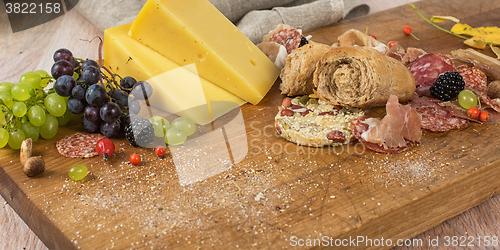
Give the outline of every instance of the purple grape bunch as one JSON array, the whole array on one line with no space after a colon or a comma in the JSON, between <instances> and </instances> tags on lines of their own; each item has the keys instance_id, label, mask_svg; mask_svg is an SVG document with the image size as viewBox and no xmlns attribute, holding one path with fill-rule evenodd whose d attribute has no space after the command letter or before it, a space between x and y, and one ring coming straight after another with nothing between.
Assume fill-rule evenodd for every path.
<instances>
[{"instance_id":1,"label":"purple grape bunch","mask_svg":"<svg viewBox=\"0 0 500 250\"><path fill-rule=\"evenodd\" d=\"M138 81L132 77L128 76L122 78L100 66L95 60L75 58L70 50L62 48L56 51L53 56L54 63L51 69L51 73L55 80L54 87L55 92L61 96L69 98L67 102L67 107L70 112L74 114L82 114L81 123L84 129L91 133L100 133L109 138L118 136L123 129L130 124L130 115L135 115L139 113L141 106L139 100L146 100L151 97L153 89L149 83L144 81Z\"/></svg>"}]
</instances>

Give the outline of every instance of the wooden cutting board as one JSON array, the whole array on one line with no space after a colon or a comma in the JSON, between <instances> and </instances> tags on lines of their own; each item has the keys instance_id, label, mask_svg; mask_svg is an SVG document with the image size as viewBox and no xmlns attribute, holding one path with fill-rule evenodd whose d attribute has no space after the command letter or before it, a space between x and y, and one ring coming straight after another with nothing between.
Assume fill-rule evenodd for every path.
<instances>
[{"instance_id":1,"label":"wooden cutting board","mask_svg":"<svg viewBox=\"0 0 500 250\"><path fill-rule=\"evenodd\" d=\"M28 178L22 173L18 151L5 148L0 150L0 193L50 249L159 248L280 248L300 244L299 240L325 240L330 244L359 237L374 240L373 248L390 248L387 244L375 246L378 240L393 240L411 238L476 205L497 193L500 156L496 140L500 133L498 126L473 124L463 130L444 133L425 133L421 144L404 153L392 155L370 152L358 144L342 147L320 149L297 146L282 139L275 134L273 123L277 108L283 99L276 84L259 106L244 105L239 114L226 115L214 129L216 133L222 131L221 127L235 117L241 117L246 133L225 129L230 143L226 144L197 137L199 147L206 146L205 150L195 150L187 146L170 149L174 156L158 159L152 149L132 148L124 138L115 140L116 154L105 164L98 157L84 160L65 158L58 154L55 144L58 139L82 130L77 115L51 140L40 140L35 143L34 154L43 156L48 168L40 177ZM430 52L447 53L454 49L465 48L461 40L436 29L422 19L407 5L394 9L307 32L315 41L330 44L347 29L367 30L383 41L398 40L403 47L418 47ZM427 17L434 15L453 15L473 27L498 25L500 19L496 14L500 9L499 1L459 1L443 0L437 2L425 1L414 4ZM175 156L183 156L193 162L191 171L198 173L219 172L210 164L227 169L220 173L185 186L185 170L178 167ZM74 182L66 175L69 167L77 163L85 163L91 172L84 181ZM144 159L139 166L128 165L128 155L139 152ZM402 33L403 25L409 25L420 41ZM233 164L238 153L247 151L246 157L240 162ZM366 249L366 243L358 243L357 247ZM439 24L449 29L452 23ZM226 158L229 147L232 157Z\"/></svg>"}]
</instances>

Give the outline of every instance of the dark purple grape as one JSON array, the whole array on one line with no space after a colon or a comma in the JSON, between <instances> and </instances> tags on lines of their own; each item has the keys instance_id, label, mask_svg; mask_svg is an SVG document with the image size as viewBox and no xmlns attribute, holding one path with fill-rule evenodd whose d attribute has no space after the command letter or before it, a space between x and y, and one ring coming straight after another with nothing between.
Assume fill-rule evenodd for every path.
<instances>
[{"instance_id":1,"label":"dark purple grape","mask_svg":"<svg viewBox=\"0 0 500 250\"><path fill-rule=\"evenodd\" d=\"M73 88L77 85L77 83L75 79L71 76L67 75L64 75L59 77L56 81L54 85L54 89L57 94L61 96L66 97L71 96Z\"/></svg>"},{"instance_id":2,"label":"dark purple grape","mask_svg":"<svg viewBox=\"0 0 500 250\"><path fill-rule=\"evenodd\" d=\"M89 105L97 107L100 107L106 103L108 99L107 93L105 89L102 85L98 84L94 84L89 87L86 92L85 97L86 100ZM92 66L88 67L89 68Z\"/></svg>"},{"instance_id":3,"label":"dark purple grape","mask_svg":"<svg viewBox=\"0 0 500 250\"><path fill-rule=\"evenodd\" d=\"M133 85L132 92L131 92L134 97L135 98L139 100L146 100L152 96L153 90L152 86L148 83L144 81L140 81Z\"/></svg>"},{"instance_id":4,"label":"dark purple grape","mask_svg":"<svg viewBox=\"0 0 500 250\"><path fill-rule=\"evenodd\" d=\"M110 91L109 94L111 98L115 99L116 103L121 107L119 108L124 108L128 107L128 95L125 91L117 89L114 89Z\"/></svg>"},{"instance_id":5,"label":"dark purple grape","mask_svg":"<svg viewBox=\"0 0 500 250\"><path fill-rule=\"evenodd\" d=\"M74 72L73 64L65 60L60 60L56 62L53 65L51 69L51 73L54 78L57 79L61 76L65 75L72 76Z\"/></svg>"},{"instance_id":6,"label":"dark purple grape","mask_svg":"<svg viewBox=\"0 0 500 250\"><path fill-rule=\"evenodd\" d=\"M82 120L81 122L84 129L90 133L95 133L100 132L100 126L102 122L99 118L98 120L93 122L86 119L85 116L82 116Z\"/></svg>"},{"instance_id":7,"label":"dark purple grape","mask_svg":"<svg viewBox=\"0 0 500 250\"><path fill-rule=\"evenodd\" d=\"M67 49L63 48L56 50L53 56L54 62L56 62L60 60L65 60L71 63L72 61L73 63L73 57L72 52Z\"/></svg>"},{"instance_id":8,"label":"dark purple grape","mask_svg":"<svg viewBox=\"0 0 500 250\"><path fill-rule=\"evenodd\" d=\"M118 120L120 116L122 113L120 108L118 104L111 102L106 102L100 109L100 116L103 121L107 123L112 123Z\"/></svg>"},{"instance_id":9,"label":"dark purple grape","mask_svg":"<svg viewBox=\"0 0 500 250\"><path fill-rule=\"evenodd\" d=\"M71 113L76 114L81 114L84 112L86 105L86 103L82 100L78 99L74 97L70 97L67 102L67 107Z\"/></svg>"},{"instance_id":10,"label":"dark purple grape","mask_svg":"<svg viewBox=\"0 0 500 250\"><path fill-rule=\"evenodd\" d=\"M87 67L89 66L93 66L99 69L100 68L98 63L94 60L88 59L86 61L82 63L81 68L82 70Z\"/></svg>"},{"instance_id":11,"label":"dark purple grape","mask_svg":"<svg viewBox=\"0 0 500 250\"><path fill-rule=\"evenodd\" d=\"M81 100L85 99L85 93L86 91L84 87L80 85L76 85L73 89L72 92L72 96L76 98Z\"/></svg>"},{"instance_id":12,"label":"dark purple grape","mask_svg":"<svg viewBox=\"0 0 500 250\"><path fill-rule=\"evenodd\" d=\"M99 107L87 106L86 106L84 110L84 115L87 120L93 122L100 120L100 115L99 113L100 109Z\"/></svg>"},{"instance_id":13,"label":"dark purple grape","mask_svg":"<svg viewBox=\"0 0 500 250\"><path fill-rule=\"evenodd\" d=\"M101 74L98 68L93 66L88 66L83 69L82 68L82 73L80 77L80 81L81 79L84 83L85 84L89 86L94 84L98 83L101 78Z\"/></svg>"},{"instance_id":14,"label":"dark purple grape","mask_svg":"<svg viewBox=\"0 0 500 250\"><path fill-rule=\"evenodd\" d=\"M129 97L128 101L129 109L129 113L132 114L138 114L140 112L141 106L140 102L136 99L132 97Z\"/></svg>"},{"instance_id":15,"label":"dark purple grape","mask_svg":"<svg viewBox=\"0 0 500 250\"><path fill-rule=\"evenodd\" d=\"M114 121L116 122L109 123L103 122L105 123L101 123L100 130L101 134L109 138L115 137L119 134L121 126L119 121Z\"/></svg>"},{"instance_id":16,"label":"dark purple grape","mask_svg":"<svg viewBox=\"0 0 500 250\"><path fill-rule=\"evenodd\" d=\"M127 89L131 89L137 81L132 77L128 76L126 77L124 77L120 82L120 86L123 88Z\"/></svg>"}]
</instances>

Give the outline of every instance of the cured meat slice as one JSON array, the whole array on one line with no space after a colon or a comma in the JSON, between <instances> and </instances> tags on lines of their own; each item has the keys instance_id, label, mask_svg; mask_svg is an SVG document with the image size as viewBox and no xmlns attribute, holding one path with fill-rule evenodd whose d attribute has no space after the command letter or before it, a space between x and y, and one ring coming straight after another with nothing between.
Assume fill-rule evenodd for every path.
<instances>
[{"instance_id":1,"label":"cured meat slice","mask_svg":"<svg viewBox=\"0 0 500 250\"><path fill-rule=\"evenodd\" d=\"M391 95L387 103L386 108L387 115L381 120L374 118L369 118L358 121L353 126L359 131L357 132L363 131L358 139L368 147L373 150L379 152L388 152L390 153L402 151L412 146L414 142L420 141L422 134L420 127L420 117L416 111L409 105L401 105L396 96ZM358 122L365 123L368 127L364 125L358 124ZM354 129L352 129L355 136ZM371 145L373 144L378 146Z\"/></svg>"},{"instance_id":2,"label":"cured meat slice","mask_svg":"<svg viewBox=\"0 0 500 250\"><path fill-rule=\"evenodd\" d=\"M444 55L436 53L429 53L431 54L426 54L420 57L408 65L408 68L414 77L416 86L425 87L431 86L440 75L446 72L456 71L455 67L451 59Z\"/></svg>"},{"instance_id":3,"label":"cured meat slice","mask_svg":"<svg viewBox=\"0 0 500 250\"><path fill-rule=\"evenodd\" d=\"M481 101L492 108L495 111L500 113L500 98L491 99L485 92L480 92L479 95Z\"/></svg>"},{"instance_id":4,"label":"cured meat slice","mask_svg":"<svg viewBox=\"0 0 500 250\"><path fill-rule=\"evenodd\" d=\"M453 115L451 110L448 109L439 105L440 101L435 99L429 98L422 98L412 101L411 106L420 114L422 119L420 125L422 129L427 130L433 132L445 132L454 129L459 129L467 127L469 125L469 121Z\"/></svg>"},{"instance_id":5,"label":"cured meat slice","mask_svg":"<svg viewBox=\"0 0 500 250\"><path fill-rule=\"evenodd\" d=\"M67 136L56 143L56 147L61 155L66 157L77 158L90 158L98 155L96 149L96 145L99 140L106 137L100 134L93 134L75 133L75 134Z\"/></svg>"},{"instance_id":6,"label":"cured meat slice","mask_svg":"<svg viewBox=\"0 0 500 250\"><path fill-rule=\"evenodd\" d=\"M299 47L302 37L302 36L299 31L295 29L290 27L291 28L286 28L278 30L273 33L269 39L269 41L278 43L279 44L283 45L286 49L288 54L289 54L294 50Z\"/></svg>"},{"instance_id":7,"label":"cured meat slice","mask_svg":"<svg viewBox=\"0 0 500 250\"><path fill-rule=\"evenodd\" d=\"M352 120L351 123L351 129L354 136L357 139L364 145L368 148L374 151L382 153L398 153L406 150L410 148L414 143L408 140L406 146L402 147L392 148L387 148L382 145L376 144L378 143L373 143L369 142L364 139L363 140L362 134L369 130L369 124L364 122L370 117L362 116L364 117L357 118Z\"/></svg>"},{"instance_id":8,"label":"cured meat slice","mask_svg":"<svg viewBox=\"0 0 500 250\"><path fill-rule=\"evenodd\" d=\"M487 87L487 77L485 73L483 71L476 67L471 67L466 65L462 65L458 67L457 66L457 71L462 77L465 83L465 88L468 89L480 91L486 91Z\"/></svg>"},{"instance_id":9,"label":"cured meat slice","mask_svg":"<svg viewBox=\"0 0 500 250\"><path fill-rule=\"evenodd\" d=\"M401 105L396 96L391 95L386 106L386 116L377 124L367 132L365 140L374 143L378 142L384 146L390 148L403 147L407 144L405 140L416 142L420 141L422 135L419 123L420 123L420 117L416 111L409 105Z\"/></svg>"},{"instance_id":10,"label":"cured meat slice","mask_svg":"<svg viewBox=\"0 0 500 250\"><path fill-rule=\"evenodd\" d=\"M401 61L404 65L408 65L416 60L422 56L426 54L427 53L423 50L418 48L408 47L406 52L402 58L401 57Z\"/></svg>"}]
</instances>

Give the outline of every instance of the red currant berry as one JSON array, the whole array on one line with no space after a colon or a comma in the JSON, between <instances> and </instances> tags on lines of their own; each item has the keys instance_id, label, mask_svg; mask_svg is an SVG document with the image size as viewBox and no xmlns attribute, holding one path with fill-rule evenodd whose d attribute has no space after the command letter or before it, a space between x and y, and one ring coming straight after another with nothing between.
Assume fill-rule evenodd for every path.
<instances>
[{"instance_id":1,"label":"red currant berry","mask_svg":"<svg viewBox=\"0 0 500 250\"><path fill-rule=\"evenodd\" d=\"M407 26L404 26L403 31L405 35L410 35L412 31L411 27Z\"/></svg>"},{"instance_id":2,"label":"red currant berry","mask_svg":"<svg viewBox=\"0 0 500 250\"><path fill-rule=\"evenodd\" d=\"M479 120L482 122L486 122L489 118L489 113L486 111L481 111L479 115Z\"/></svg>"},{"instance_id":3,"label":"red currant berry","mask_svg":"<svg viewBox=\"0 0 500 250\"><path fill-rule=\"evenodd\" d=\"M166 152L165 148L161 146L157 146L159 147L156 147L155 152L158 157L163 158L165 156Z\"/></svg>"},{"instance_id":4,"label":"red currant berry","mask_svg":"<svg viewBox=\"0 0 500 250\"><path fill-rule=\"evenodd\" d=\"M141 162L141 158L139 154L134 153L134 154L131 155L129 159L130 163L133 165L137 165Z\"/></svg>"},{"instance_id":5,"label":"red currant berry","mask_svg":"<svg viewBox=\"0 0 500 250\"><path fill-rule=\"evenodd\" d=\"M478 118L478 117L480 113L479 109L476 107L472 107L468 109L467 114L469 118L473 119Z\"/></svg>"},{"instance_id":6,"label":"red currant berry","mask_svg":"<svg viewBox=\"0 0 500 250\"><path fill-rule=\"evenodd\" d=\"M115 150L115 147L112 141L108 138L103 138L99 140L96 145L96 150L100 157L101 155L103 159L105 162L110 158L108 157L112 156Z\"/></svg>"}]
</instances>

